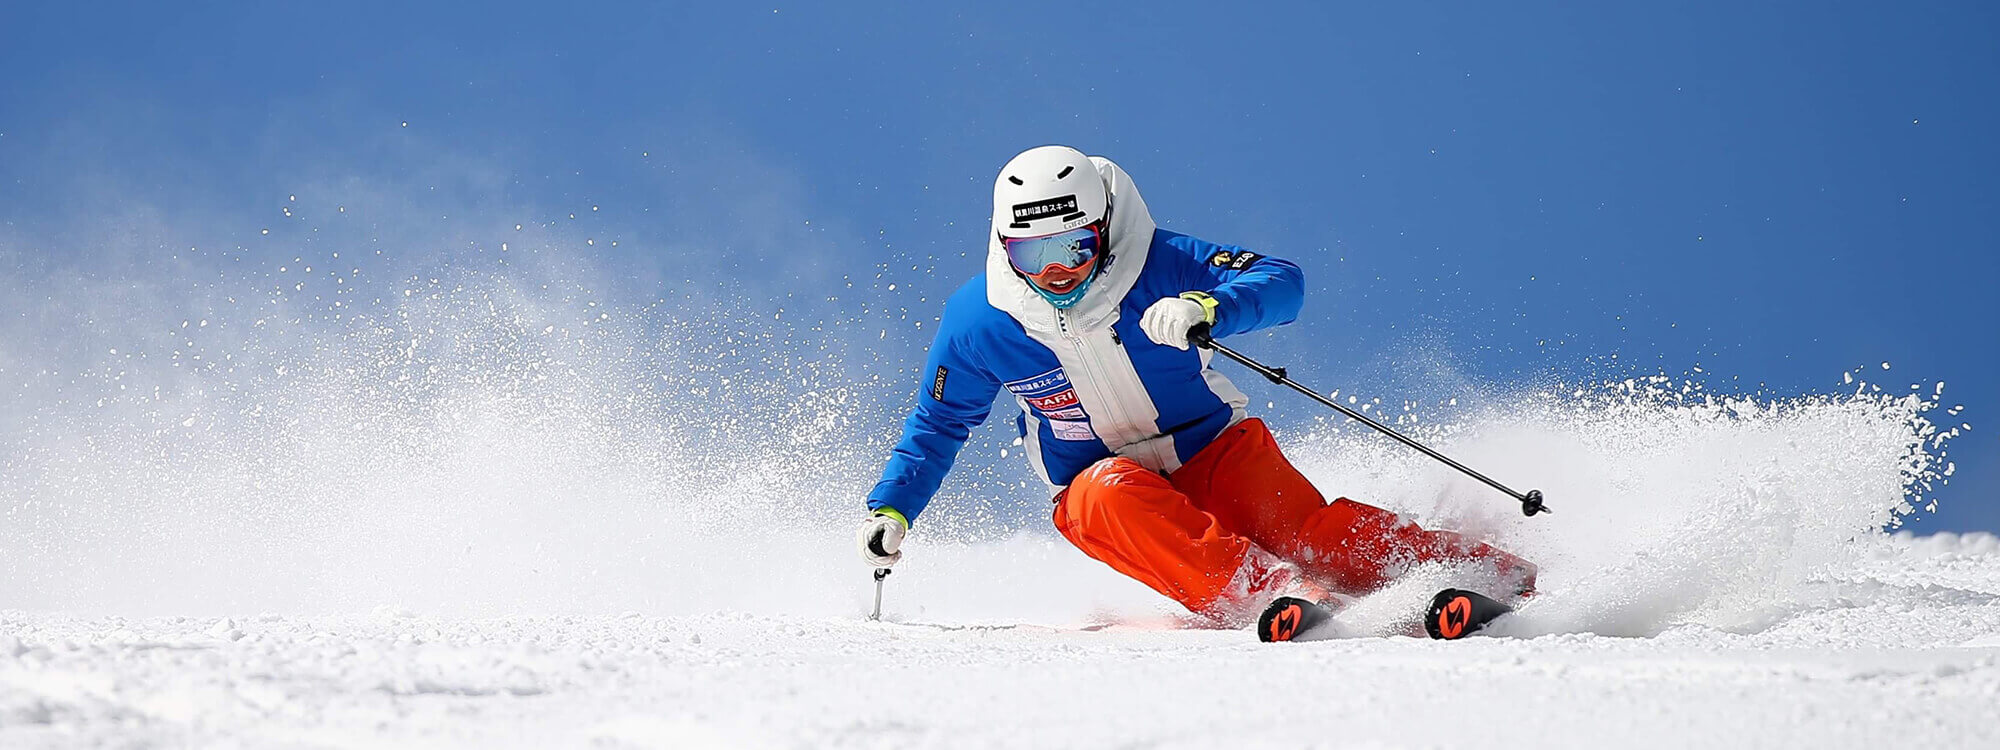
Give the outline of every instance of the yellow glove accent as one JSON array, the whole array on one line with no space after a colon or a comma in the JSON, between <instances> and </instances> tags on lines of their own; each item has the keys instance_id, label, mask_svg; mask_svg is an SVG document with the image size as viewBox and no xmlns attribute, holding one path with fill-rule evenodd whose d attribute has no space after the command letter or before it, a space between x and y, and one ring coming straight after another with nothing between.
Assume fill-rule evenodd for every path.
<instances>
[{"instance_id":1,"label":"yellow glove accent","mask_svg":"<svg viewBox=\"0 0 2000 750\"><path fill-rule=\"evenodd\" d=\"M907 530L910 528L910 522L902 513L891 507L885 506L874 510L874 515L880 515L889 517L897 521Z\"/></svg>"},{"instance_id":2,"label":"yellow glove accent","mask_svg":"<svg viewBox=\"0 0 2000 750\"><path fill-rule=\"evenodd\" d=\"M1199 291L1182 292L1178 297L1198 303L1204 311L1204 322L1213 326L1216 322L1216 312L1219 302L1208 293Z\"/></svg>"}]
</instances>

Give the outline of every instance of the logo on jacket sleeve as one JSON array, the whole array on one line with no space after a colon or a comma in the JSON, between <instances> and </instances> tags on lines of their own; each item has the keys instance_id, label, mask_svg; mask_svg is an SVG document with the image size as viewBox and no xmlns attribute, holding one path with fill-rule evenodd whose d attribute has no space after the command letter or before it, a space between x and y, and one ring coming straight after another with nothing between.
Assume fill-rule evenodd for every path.
<instances>
[{"instance_id":1,"label":"logo on jacket sleeve","mask_svg":"<svg viewBox=\"0 0 2000 750\"><path fill-rule=\"evenodd\" d=\"M1244 250L1233 252L1226 250L1219 250L1210 256L1207 263L1217 268L1227 268L1233 270L1244 270L1262 256L1250 251Z\"/></svg>"},{"instance_id":2,"label":"logo on jacket sleeve","mask_svg":"<svg viewBox=\"0 0 2000 750\"><path fill-rule=\"evenodd\" d=\"M944 398L948 370L945 366L939 365L936 370L931 388L930 393L934 400L942 402Z\"/></svg>"}]
</instances>

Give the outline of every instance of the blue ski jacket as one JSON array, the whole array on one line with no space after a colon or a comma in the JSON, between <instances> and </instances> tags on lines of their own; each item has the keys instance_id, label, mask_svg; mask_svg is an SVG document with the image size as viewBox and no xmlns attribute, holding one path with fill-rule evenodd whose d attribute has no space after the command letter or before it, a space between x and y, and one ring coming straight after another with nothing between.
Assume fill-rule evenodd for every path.
<instances>
[{"instance_id":1,"label":"blue ski jacket","mask_svg":"<svg viewBox=\"0 0 2000 750\"><path fill-rule=\"evenodd\" d=\"M949 299L923 369L920 393L880 479L868 496L869 509L892 508L913 523L934 496L973 427L984 422L1002 388L1021 406L1016 420L1031 466L1057 492L1092 463L1114 456L1127 456L1154 470L1171 473L1246 414L1247 397L1210 366L1211 352L1193 346L1187 351L1154 343L1138 328L1143 311L1159 300L1190 291L1206 291L1218 302L1212 334L1221 337L1294 321L1303 301L1303 272L1291 262L1157 228L1129 177L1110 161L1092 156L1112 195L1111 249L1085 298L1067 310L1057 310L1011 271L997 238L990 240L986 272L968 281Z\"/></svg>"}]
</instances>

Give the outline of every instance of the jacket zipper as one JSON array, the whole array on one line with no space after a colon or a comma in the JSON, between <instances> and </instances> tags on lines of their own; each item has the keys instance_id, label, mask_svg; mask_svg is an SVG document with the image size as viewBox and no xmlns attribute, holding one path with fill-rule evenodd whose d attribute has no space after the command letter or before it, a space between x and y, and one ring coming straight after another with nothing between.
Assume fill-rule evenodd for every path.
<instances>
[{"instance_id":1,"label":"jacket zipper","mask_svg":"<svg viewBox=\"0 0 2000 750\"><path fill-rule=\"evenodd\" d=\"M1098 372L1098 360L1082 336L1070 328L1066 311L1058 309L1056 315L1060 333L1071 345L1084 365L1083 376L1089 379L1092 391L1104 396L1106 415L1122 432L1130 432L1133 424L1119 401L1120 395L1102 386L1110 379L1108 374ZM1114 453L1126 446L1121 445L1113 448ZM1098 432L1099 439L1103 440L1105 436ZM1120 438L1130 438L1128 434ZM1112 447L1107 440L1107 447Z\"/></svg>"}]
</instances>

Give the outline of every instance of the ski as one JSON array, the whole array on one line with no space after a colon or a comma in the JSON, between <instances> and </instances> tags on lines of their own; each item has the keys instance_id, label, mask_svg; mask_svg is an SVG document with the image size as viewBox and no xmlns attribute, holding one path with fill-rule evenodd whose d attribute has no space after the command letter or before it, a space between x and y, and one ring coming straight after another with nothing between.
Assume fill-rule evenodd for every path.
<instances>
[{"instance_id":1,"label":"ski","mask_svg":"<svg viewBox=\"0 0 2000 750\"><path fill-rule=\"evenodd\" d=\"M1424 622L1427 634L1433 639L1454 640L1466 637L1478 632L1495 619L1513 611L1512 607L1478 593L1460 589L1445 589L1434 597L1428 609Z\"/></svg>"},{"instance_id":2,"label":"ski","mask_svg":"<svg viewBox=\"0 0 2000 750\"><path fill-rule=\"evenodd\" d=\"M1424 632L1432 639L1457 640L1478 633L1496 619L1513 611L1512 607L1479 593L1461 589L1445 589L1434 596L1423 619ZM1280 597L1269 605L1258 619L1256 627L1260 642L1316 641L1341 637L1341 630L1334 615L1335 609L1327 604L1294 597Z\"/></svg>"},{"instance_id":3,"label":"ski","mask_svg":"<svg viewBox=\"0 0 2000 750\"><path fill-rule=\"evenodd\" d=\"M1300 598L1286 596L1275 599L1258 618L1257 629L1260 641L1272 642L1323 640L1335 636L1337 632L1332 609L1323 604Z\"/></svg>"}]
</instances>

